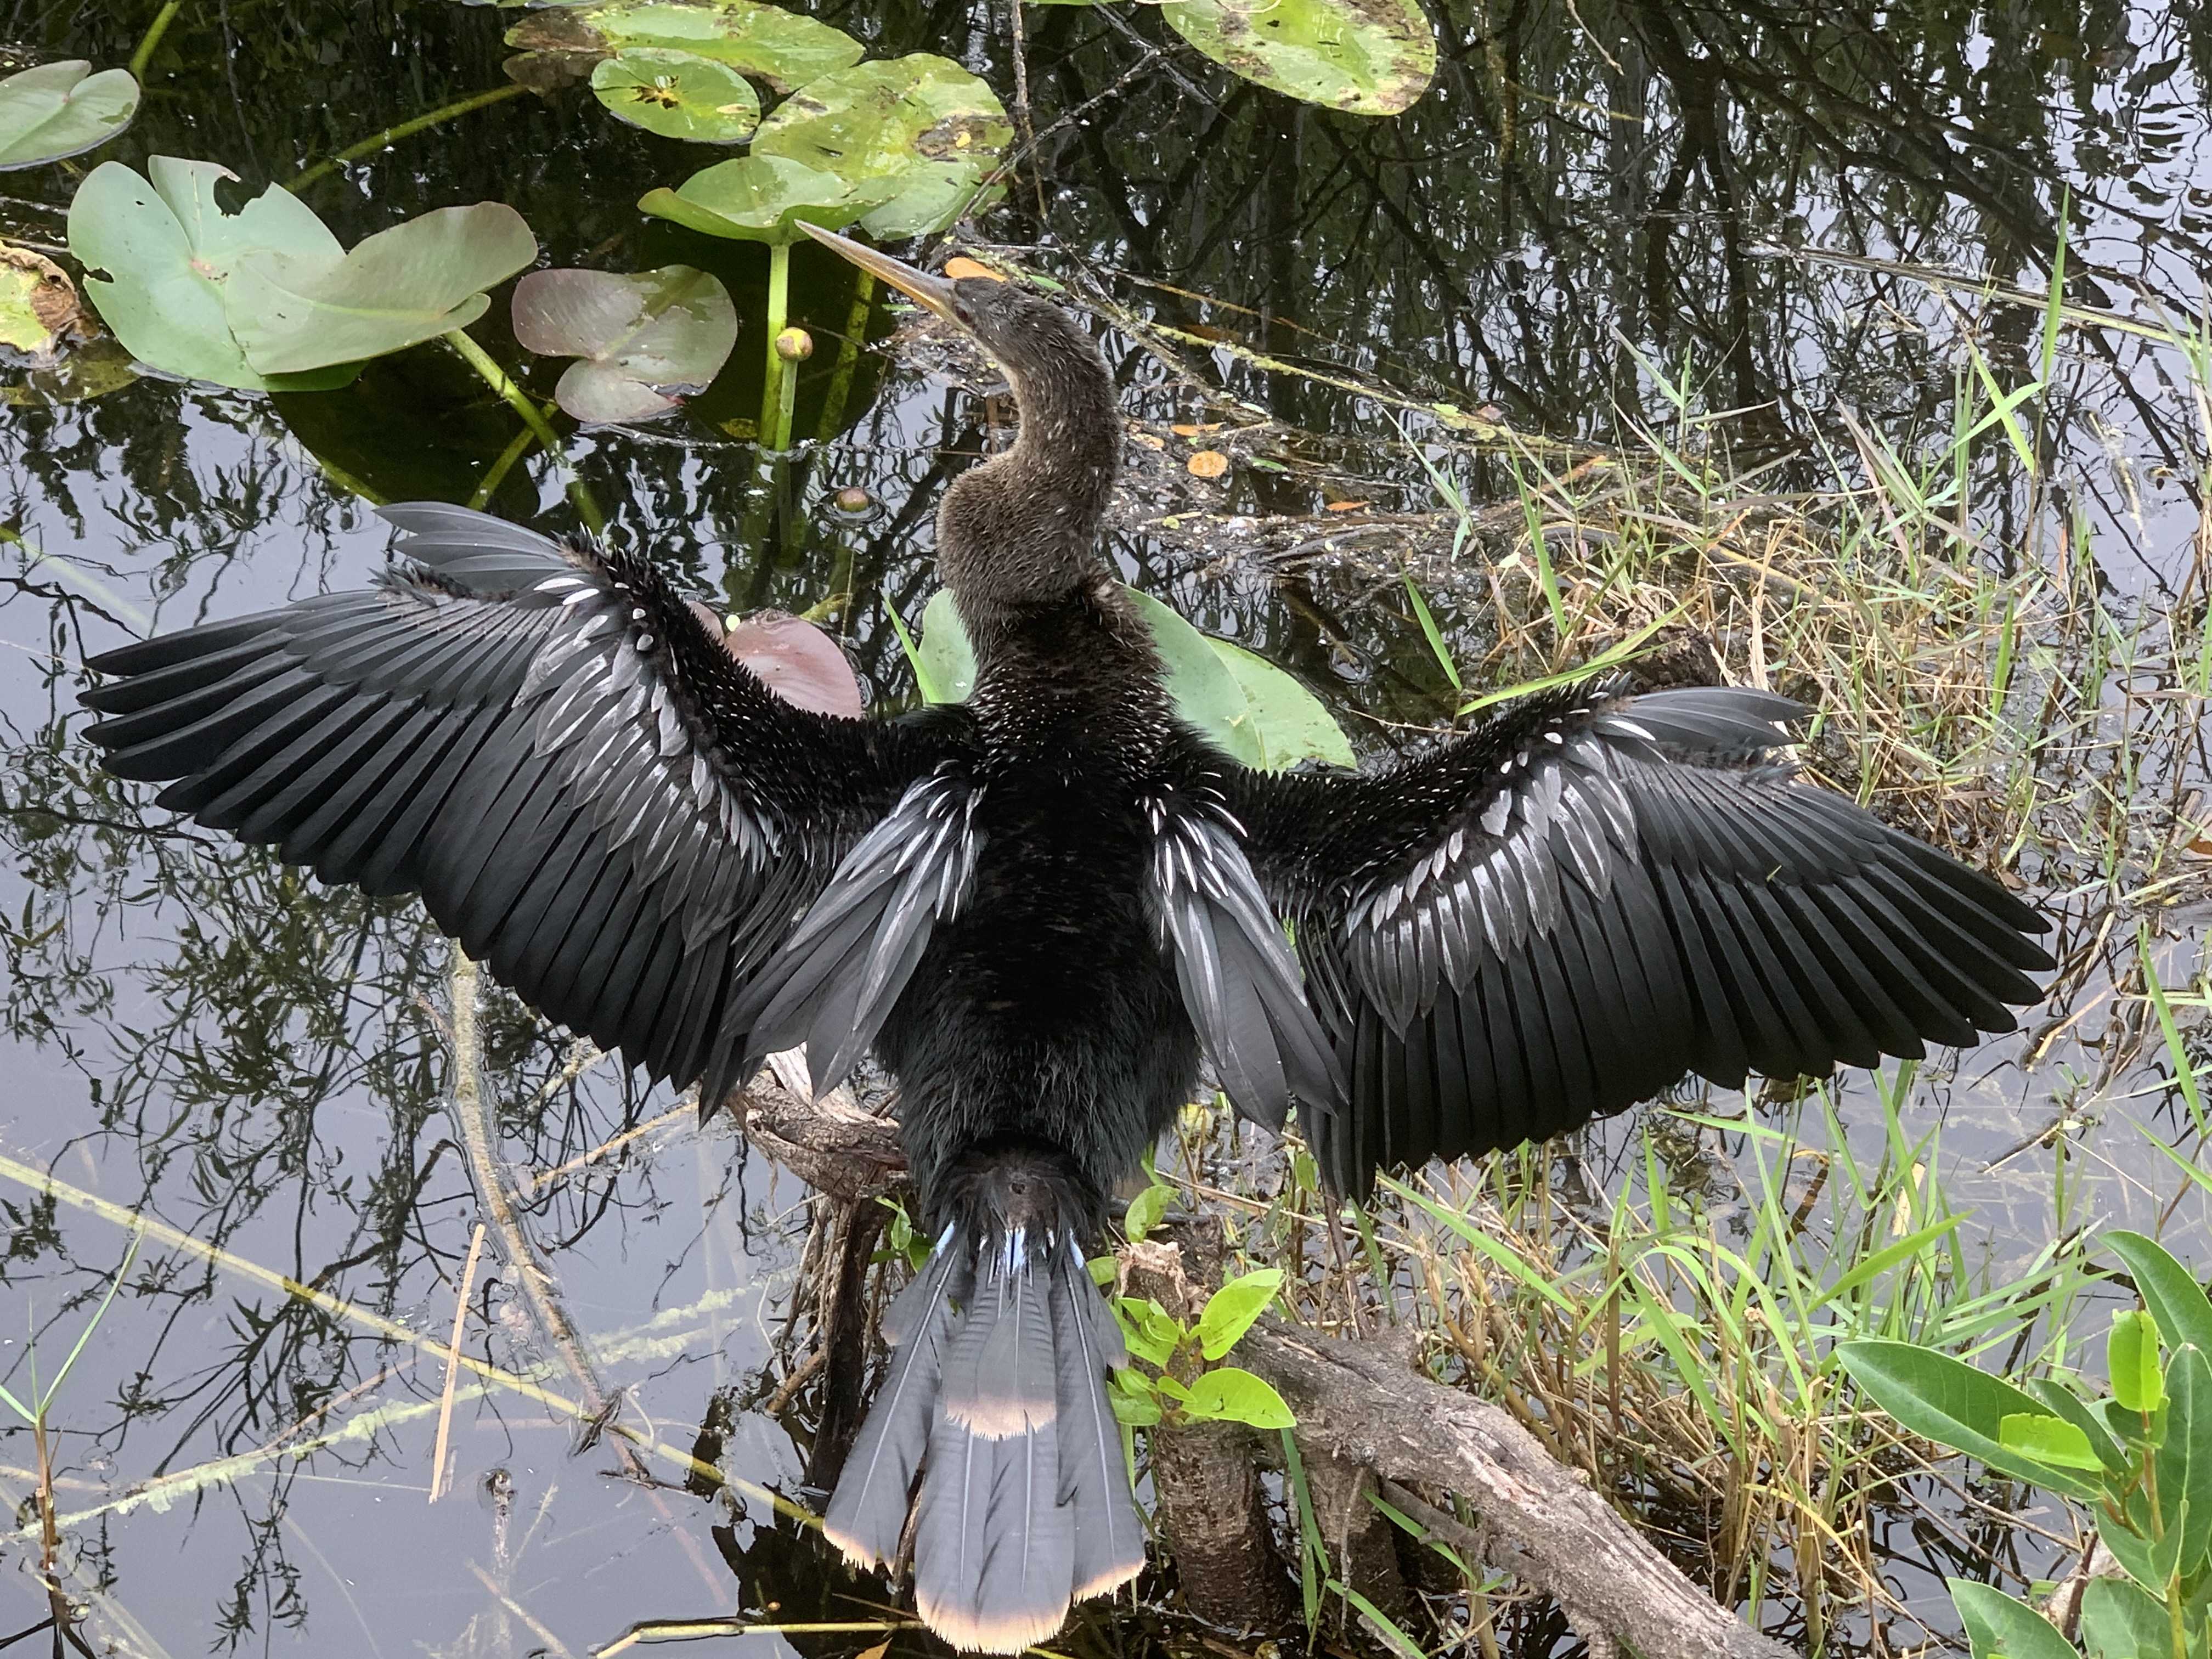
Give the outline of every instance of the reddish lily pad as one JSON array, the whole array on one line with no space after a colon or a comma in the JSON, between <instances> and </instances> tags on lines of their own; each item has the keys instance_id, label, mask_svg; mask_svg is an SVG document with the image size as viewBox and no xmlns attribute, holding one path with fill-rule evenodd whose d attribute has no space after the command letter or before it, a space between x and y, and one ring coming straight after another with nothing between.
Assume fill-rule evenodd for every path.
<instances>
[{"instance_id":1,"label":"reddish lily pad","mask_svg":"<svg viewBox=\"0 0 2212 1659\"><path fill-rule=\"evenodd\" d=\"M675 407L678 394L702 390L721 368L737 339L738 319L726 289L717 277L689 266L675 265L633 275L575 270L531 272L517 284L511 307L517 342L535 354L579 357L564 373L556 389L556 401L573 417L589 425L647 419Z\"/></svg>"}]
</instances>

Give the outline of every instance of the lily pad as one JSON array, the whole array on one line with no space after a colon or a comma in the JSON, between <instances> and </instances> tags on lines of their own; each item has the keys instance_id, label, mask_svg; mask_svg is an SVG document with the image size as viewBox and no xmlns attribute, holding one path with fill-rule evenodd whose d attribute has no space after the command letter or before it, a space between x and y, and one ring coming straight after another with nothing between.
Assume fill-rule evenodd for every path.
<instances>
[{"instance_id":1,"label":"lily pad","mask_svg":"<svg viewBox=\"0 0 2212 1659\"><path fill-rule=\"evenodd\" d=\"M1433 32L1417 0L1170 0L1160 9L1170 26L1195 49L1246 79L1302 100L1352 113L1382 116L1401 112L1427 91L1437 70L1437 48Z\"/></svg>"},{"instance_id":2,"label":"lily pad","mask_svg":"<svg viewBox=\"0 0 2212 1659\"><path fill-rule=\"evenodd\" d=\"M1349 742L1323 706L1296 679L1243 648L1203 634L1170 606L1137 590L1122 588L1152 632L1177 715L1233 758L1258 770L1282 770L1310 758L1348 767L1357 763ZM916 654L935 694L942 702L963 702L972 691L976 672L973 653L949 591L941 589L927 605L921 618L923 635Z\"/></svg>"},{"instance_id":3,"label":"lily pad","mask_svg":"<svg viewBox=\"0 0 2212 1659\"><path fill-rule=\"evenodd\" d=\"M555 400L573 417L587 424L635 421L659 415L677 405L677 393L702 390L719 372L738 339L738 319L726 289L716 277L687 265L672 265L635 275L574 270L530 272L516 286L511 309L516 339L525 349L541 355L576 356L556 386Z\"/></svg>"},{"instance_id":4,"label":"lily pad","mask_svg":"<svg viewBox=\"0 0 2212 1659\"><path fill-rule=\"evenodd\" d=\"M75 155L94 148L123 131L134 117L141 98L137 82L125 69L112 69L94 72L85 60L64 60L32 67L0 80L0 170L20 169Z\"/></svg>"},{"instance_id":5,"label":"lily pad","mask_svg":"<svg viewBox=\"0 0 2212 1659\"><path fill-rule=\"evenodd\" d=\"M811 623L781 611L763 610L744 618L722 636L725 647L757 677L770 691L793 705L822 714L859 719L865 711L862 692L848 659L833 638Z\"/></svg>"},{"instance_id":6,"label":"lily pad","mask_svg":"<svg viewBox=\"0 0 2212 1659\"><path fill-rule=\"evenodd\" d=\"M783 92L859 62L865 48L849 35L811 18L750 0L610 0L605 3L571 6L535 13L507 31L507 44L533 52L591 58L642 49L682 52L717 61Z\"/></svg>"},{"instance_id":7,"label":"lily pad","mask_svg":"<svg viewBox=\"0 0 2212 1659\"><path fill-rule=\"evenodd\" d=\"M884 202L894 186L879 179L856 189L840 176L783 157L760 154L757 148L752 155L705 168L673 190L664 187L648 192L638 204L641 211L714 236L787 245L804 234L796 228L801 220L836 230L850 224Z\"/></svg>"},{"instance_id":8,"label":"lily pad","mask_svg":"<svg viewBox=\"0 0 2212 1659\"><path fill-rule=\"evenodd\" d=\"M994 167L1013 137L1003 107L987 83L948 59L926 52L865 64L811 81L775 109L756 133L753 155L781 157L838 175L856 191L868 184L890 185L892 192L860 222L864 230L880 239L896 240L941 229L967 208L985 174Z\"/></svg>"},{"instance_id":9,"label":"lily pad","mask_svg":"<svg viewBox=\"0 0 2212 1659\"><path fill-rule=\"evenodd\" d=\"M75 328L81 314L76 288L65 272L53 261L33 251L0 242L0 345L26 355L36 364L51 362L63 337Z\"/></svg>"},{"instance_id":10,"label":"lily pad","mask_svg":"<svg viewBox=\"0 0 2212 1659\"><path fill-rule=\"evenodd\" d=\"M531 264L537 258L537 241L520 214L502 204L486 202L438 210L370 236L340 257L262 250L245 253L228 285L223 301L230 328L253 368L264 374L297 373L376 357L465 326L482 315L489 303L484 290Z\"/></svg>"},{"instance_id":11,"label":"lily pad","mask_svg":"<svg viewBox=\"0 0 2212 1659\"><path fill-rule=\"evenodd\" d=\"M694 142L726 144L744 142L757 126L761 114L758 95L740 73L731 66L692 52L653 49L629 50L597 64L590 80L595 97L620 119L660 136Z\"/></svg>"},{"instance_id":12,"label":"lily pad","mask_svg":"<svg viewBox=\"0 0 2212 1659\"><path fill-rule=\"evenodd\" d=\"M308 260L342 258L342 246L311 210L288 191L272 185L234 214L216 202L216 185L237 176L220 165L157 155L149 160L146 179L118 162L105 162L86 178L71 202L68 222L69 249L85 268L84 293L125 348L140 361L167 374L245 390L314 390L343 385L357 368L347 362L299 376L265 375L249 363L227 319L224 295L240 260L256 250Z\"/></svg>"}]
</instances>

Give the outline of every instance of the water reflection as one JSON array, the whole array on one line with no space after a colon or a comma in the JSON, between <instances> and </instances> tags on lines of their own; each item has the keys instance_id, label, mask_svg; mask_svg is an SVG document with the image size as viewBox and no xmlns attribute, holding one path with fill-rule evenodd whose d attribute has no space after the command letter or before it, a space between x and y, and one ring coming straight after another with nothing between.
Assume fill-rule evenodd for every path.
<instances>
[{"instance_id":1,"label":"water reflection","mask_svg":"<svg viewBox=\"0 0 2212 1659\"><path fill-rule=\"evenodd\" d=\"M64 1568L122 1651L338 1644L350 1652L580 1652L651 1615L746 1610L765 1620L875 1617L787 1516L625 1478L604 1443L576 1455L574 1413L508 1383L459 1373L446 1410L448 1335L480 1209L443 1103L450 1085L444 948L412 906L323 891L90 771L75 733L75 664L119 637L364 580L386 537L364 501L429 495L573 528L564 472L518 443L518 422L441 348L376 364L344 393L268 400L144 380L118 383L112 362L9 386L0 424L6 1280L29 1334L3 1339L9 1385L51 1374L125 1249L117 1210L143 1212L224 1254L149 1239L58 1407ZM1856 457L1857 431L1911 454L1983 371L2011 388L2042 376L2041 312L1983 290L2048 284L2063 222L2069 302L2185 330L2204 305L2212 15L2201 4L1711 5L1457 0L1437 89L1403 119L1362 123L1289 105L1167 49L1145 10L1042 6L1028 14L1031 114L1042 144L984 229L1127 317L1109 339L1131 406L1153 422L1273 422L1242 440L1279 469L1245 468L1197 514L1174 450L1139 457L1115 556L1203 623L1297 666L1387 745L1449 707L1440 672L1402 610L1397 562L1409 552L1465 661L1499 645L1478 537L1453 578L1452 536L1401 434L1437 442L1469 499L1510 531L1519 512L1513 462L1435 404L1595 448L1736 410L1700 434L1742 466L1778 458L1764 489L1826 483L1825 453ZM807 1218L767 1170L495 995L485 1006L486 1070L511 1184L626 1421L763 1486L795 1490L816 1397L761 1410L792 1357L778 1346ZM913 696L890 610L912 619L932 591L930 517L945 480L993 442L988 399L885 364L887 311L802 248L793 281L817 348L801 384L799 428L826 442L765 461L747 443L764 349L757 331L683 420L571 441L615 532L738 609L846 596L836 614L873 699ZM2186 1144L2145 1004L2126 990L2139 915L2174 986L2201 961L2201 880L2112 905L2082 803L2185 803L2209 778L2203 734L2174 725L2171 679L2114 663L2106 707L2045 713L2097 746L2085 778L2054 758L2030 865L2058 895L2081 965L2051 1021L1923 1083L1910 1109L1915 1133L1939 1121L1993 1252L2033 1244L2085 1212L2157 1220L2180 1188L2132 1120ZM2205 440L2177 354L2138 332L2069 330L2033 418L2036 473L1993 427L1973 447L1972 495L1992 563L2025 557L2090 567L2106 641L2134 637L2131 618L2202 616L2196 535ZM285 9L234 0L178 16L145 112L107 155L219 158L252 185L288 178L368 134L502 82L505 17L444 0ZM606 120L588 96L518 97L347 166L308 198L347 242L424 210L495 197L530 220L553 263L714 269L759 317L758 252L641 220L632 204L700 154ZM566 1401L571 1382L496 1252L468 1287L461 1352ZM1011 85L997 9L822 6L877 51L940 50ZM50 56L127 58L156 6L18 7L9 36ZM0 230L54 246L73 167L10 175ZM1136 1620L1102 1618L1064 1644L1103 1652L1152 1640ZM0 1486L19 1501L33 1477L27 1435L0 1437ZM1972 1554L1964 1545L1894 1540L1923 1577ZM1966 834L2002 833L2017 802L1955 802ZM2056 1170L2043 1129L2109 1120ZM104 1212L35 1196L27 1172L50 1171ZM847 521L822 509L856 485L882 505ZM453 1492L428 1504L444 1419ZM1880 1122L1869 1085L1843 1102L1855 1125ZM478 331L514 363L500 306ZM677 1485L697 1476L679 1457L647 1467Z\"/></svg>"}]
</instances>

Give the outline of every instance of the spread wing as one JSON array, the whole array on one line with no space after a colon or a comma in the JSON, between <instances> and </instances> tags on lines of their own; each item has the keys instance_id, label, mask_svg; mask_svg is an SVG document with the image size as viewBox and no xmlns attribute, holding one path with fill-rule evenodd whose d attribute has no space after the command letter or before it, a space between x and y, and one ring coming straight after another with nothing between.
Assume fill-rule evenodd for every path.
<instances>
[{"instance_id":1,"label":"spread wing","mask_svg":"<svg viewBox=\"0 0 2212 1659\"><path fill-rule=\"evenodd\" d=\"M700 1079L710 1106L738 1079L746 1033L732 1012L747 981L827 881L841 854L945 755L947 727L878 724L817 714L782 702L724 649L645 558L602 550L571 550L534 533L457 507L418 503L384 510L404 533L402 566L379 585L154 638L91 660L106 681L83 700L105 717L88 732L118 775L169 782L159 802L337 881L381 894L418 891L434 920L543 1013L680 1084Z\"/></svg>"},{"instance_id":2,"label":"spread wing","mask_svg":"<svg viewBox=\"0 0 2212 1659\"><path fill-rule=\"evenodd\" d=\"M1750 1073L1807 1077L2014 1029L2011 1008L2039 997L2027 973L2052 965L2029 938L2046 925L1992 879L1883 824L1834 793L1801 783L1771 757L1803 710L1784 699L1746 688L1695 688L1627 696L1588 684L1528 701L1491 726L1416 762L1364 776L1241 775L1231 794L1252 864L1293 925L1313 1000L1350 1075L1349 1108L1306 1115L1317 1158L1339 1191L1364 1193L1376 1167L1461 1156L1547 1136L1649 1097L1692 1072L1735 1087Z\"/></svg>"}]
</instances>

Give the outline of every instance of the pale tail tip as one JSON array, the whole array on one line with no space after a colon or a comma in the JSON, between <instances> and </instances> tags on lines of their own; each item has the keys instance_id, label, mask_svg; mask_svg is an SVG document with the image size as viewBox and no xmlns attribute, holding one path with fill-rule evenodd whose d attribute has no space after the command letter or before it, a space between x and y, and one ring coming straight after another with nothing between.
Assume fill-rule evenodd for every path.
<instances>
[{"instance_id":1,"label":"pale tail tip","mask_svg":"<svg viewBox=\"0 0 2212 1659\"><path fill-rule=\"evenodd\" d=\"M824 1538L840 1550L848 1563L861 1570L870 1570L887 1563L871 1548L850 1535L843 1533L825 1520L822 1528Z\"/></svg>"},{"instance_id":2,"label":"pale tail tip","mask_svg":"<svg viewBox=\"0 0 2212 1659\"><path fill-rule=\"evenodd\" d=\"M933 1606L918 1601L917 1609L927 1628L962 1651L1007 1655L1018 1654L1056 1635L1065 1624L1068 1607L1064 1601L1055 1610L1028 1609L982 1613L963 1607Z\"/></svg>"},{"instance_id":3,"label":"pale tail tip","mask_svg":"<svg viewBox=\"0 0 2212 1659\"><path fill-rule=\"evenodd\" d=\"M1077 1585L1072 1592L1072 1601L1080 1601L1110 1594L1136 1577L1146 1564L1144 1556L1140 1553L1132 1562L1113 1565L1087 1583Z\"/></svg>"},{"instance_id":4,"label":"pale tail tip","mask_svg":"<svg viewBox=\"0 0 2212 1659\"><path fill-rule=\"evenodd\" d=\"M1001 1441L1048 1426L1057 1419L1057 1401L1048 1399L1041 1401L1015 1401L996 1400L977 1402L945 1401L942 1407L947 1418L975 1437L988 1441Z\"/></svg>"}]
</instances>

